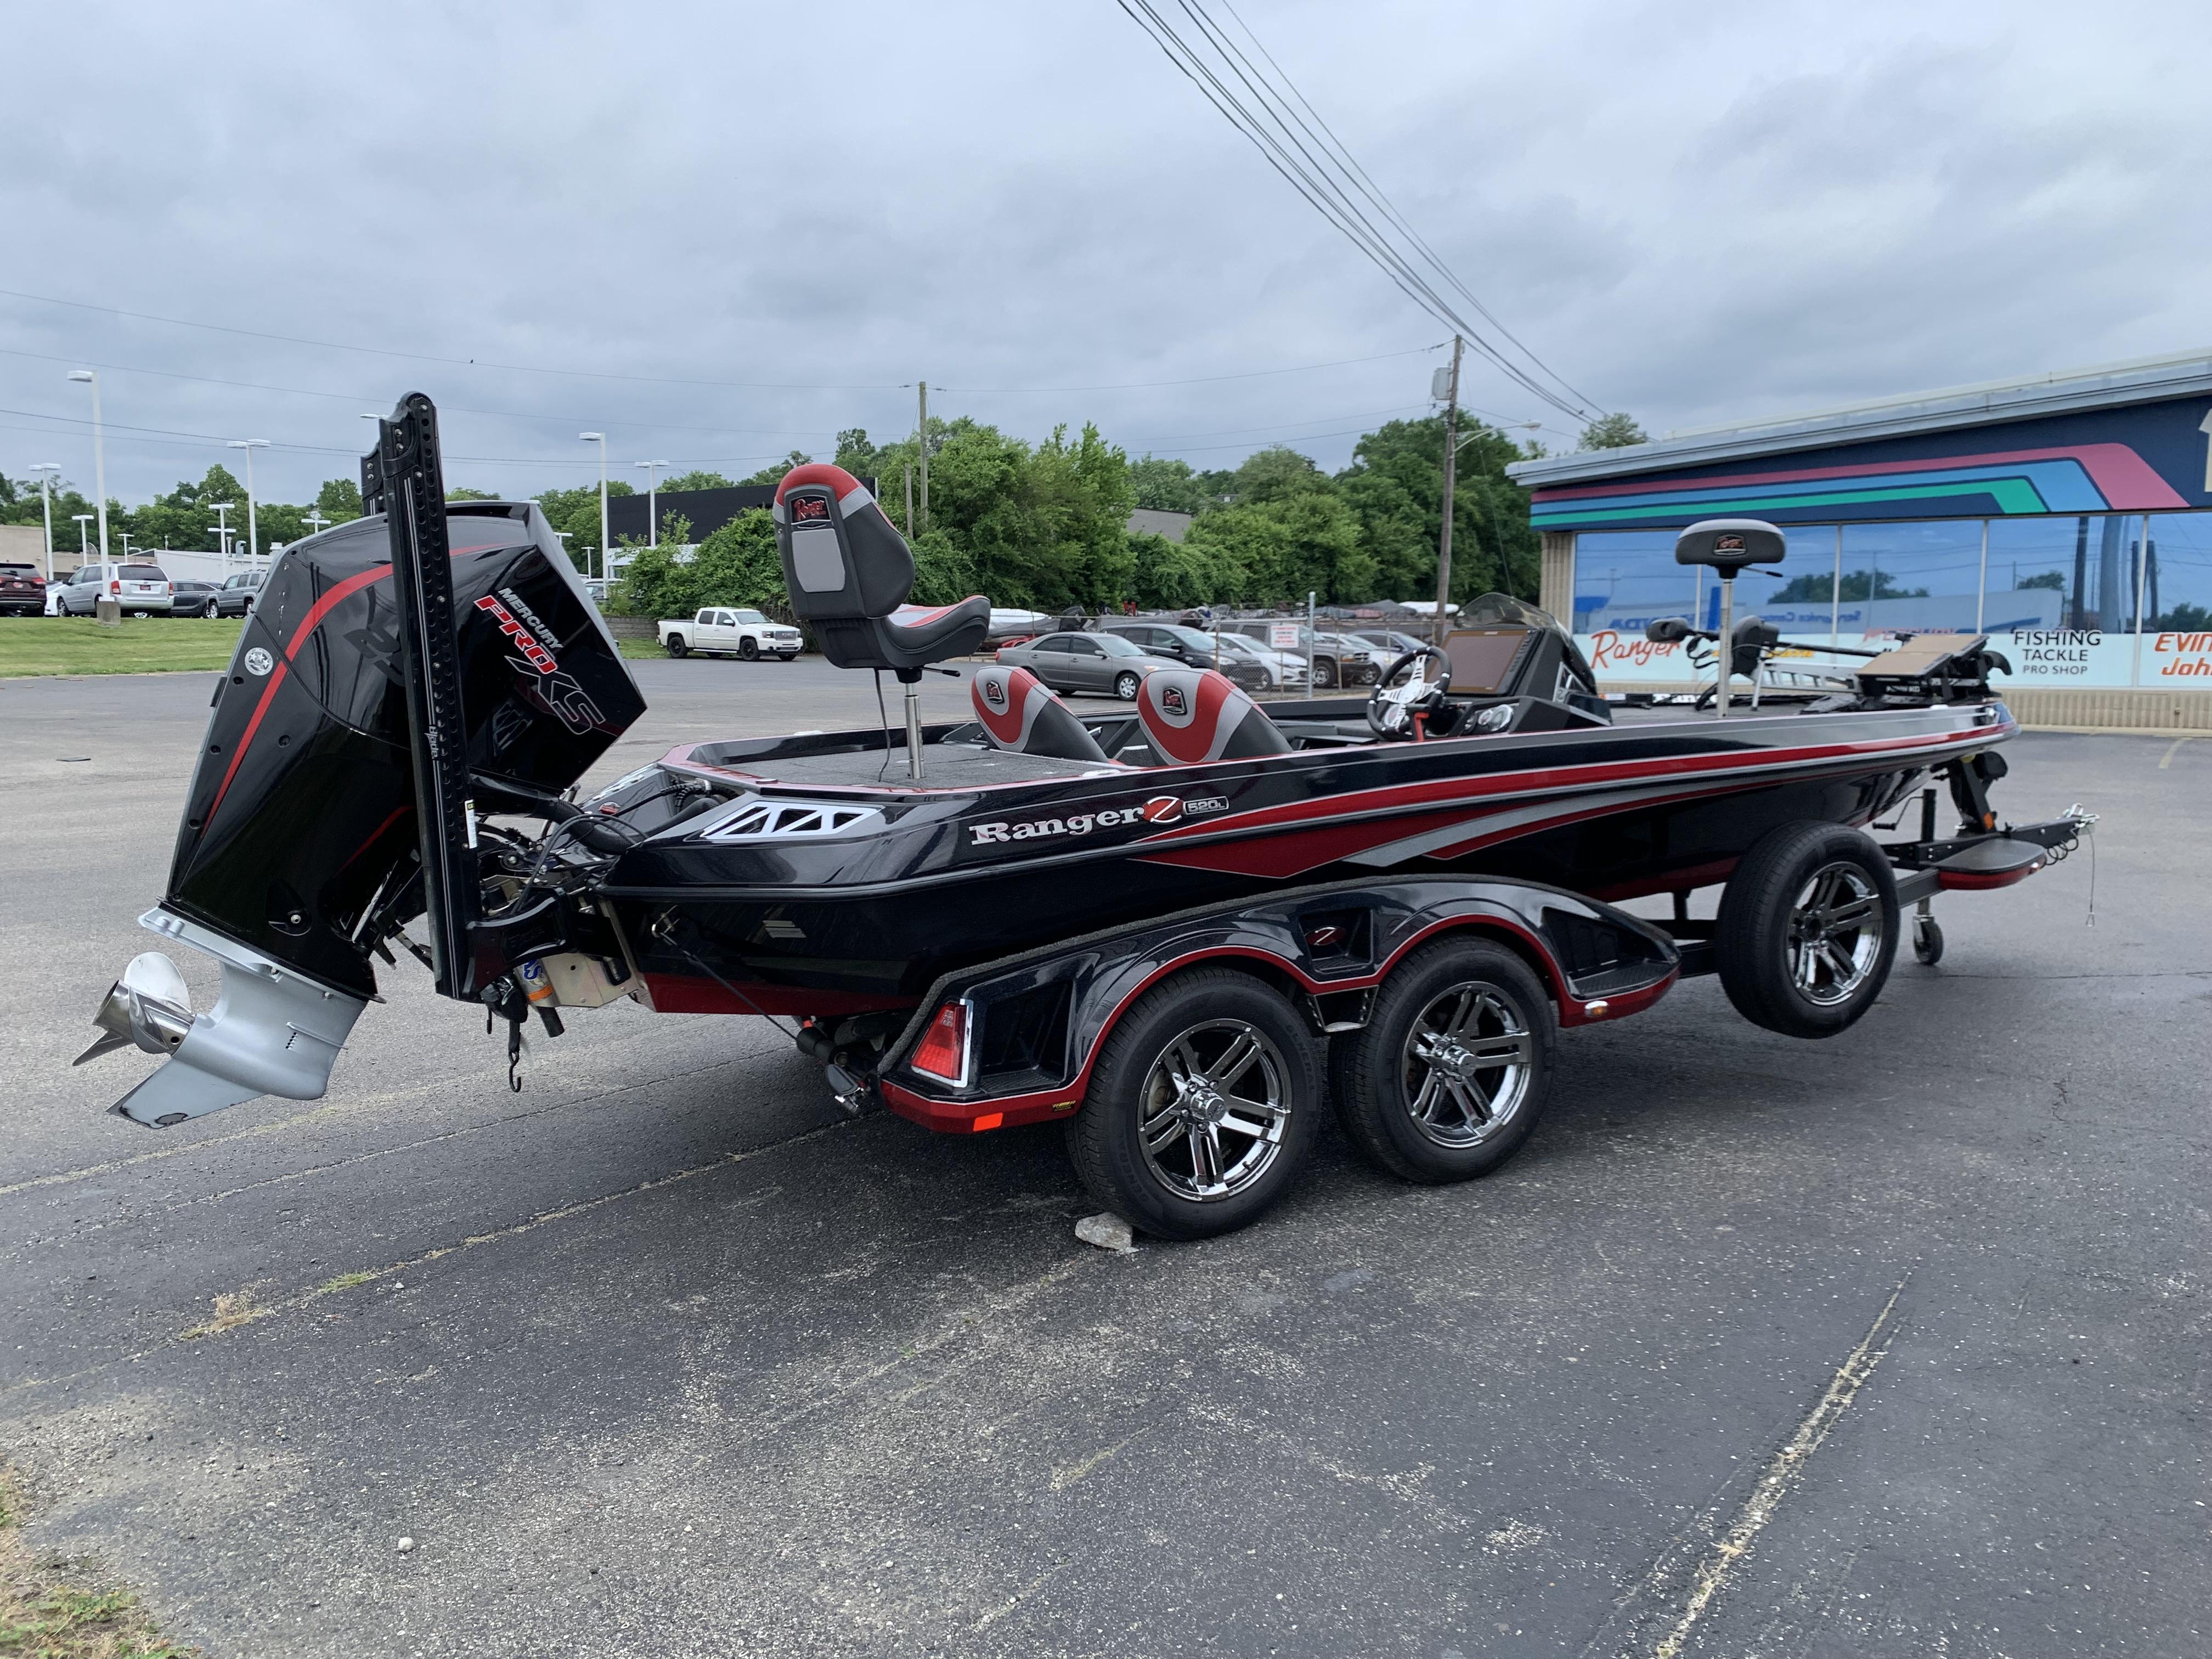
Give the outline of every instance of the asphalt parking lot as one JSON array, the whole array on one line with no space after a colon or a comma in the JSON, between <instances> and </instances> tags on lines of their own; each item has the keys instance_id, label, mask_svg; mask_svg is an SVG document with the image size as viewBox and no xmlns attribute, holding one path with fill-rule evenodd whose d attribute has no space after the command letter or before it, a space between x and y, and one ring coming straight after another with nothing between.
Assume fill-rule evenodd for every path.
<instances>
[{"instance_id":1,"label":"asphalt parking lot","mask_svg":"<svg viewBox=\"0 0 2212 1659\"><path fill-rule=\"evenodd\" d=\"M760 1021L605 1010L534 1046L510 1095L501 1041L392 969L319 1103L259 1101L158 1133L104 1114L146 1068L134 1052L71 1071L100 993L149 938L133 919L157 899L213 677L0 681L0 769L9 805L0 935L13 968L0 1163L0 1442L32 1493L35 1545L104 1559L209 1655L1307 1655L2062 1656L2203 1653L2212 1594L2205 1402L2212 907L2203 871L2212 742L2045 734L2016 742L1999 804L2023 819L2082 802L2106 817L2088 852L2016 889L1939 900L1950 947L1940 969L1900 966L1881 1006L1839 1039L1807 1045L1750 1028L1701 980L1636 1020L1566 1037L1559 1101L1519 1158L1483 1182L1417 1191L1373 1174L1332 1134L1303 1188L1258 1227L1219 1242L1107 1255L1072 1237L1085 1205L1050 1127L954 1139L832 1109L816 1069ZM802 662L635 664L653 708L601 773L698 736L872 722L868 678ZM964 707L964 687L930 678L932 707Z\"/></svg>"}]
</instances>

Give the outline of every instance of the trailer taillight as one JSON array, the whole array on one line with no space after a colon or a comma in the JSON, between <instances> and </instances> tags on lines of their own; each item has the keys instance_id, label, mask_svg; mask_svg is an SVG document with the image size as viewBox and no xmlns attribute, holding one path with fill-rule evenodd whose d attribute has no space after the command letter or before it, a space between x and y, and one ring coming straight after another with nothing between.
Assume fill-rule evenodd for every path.
<instances>
[{"instance_id":1,"label":"trailer taillight","mask_svg":"<svg viewBox=\"0 0 2212 1659\"><path fill-rule=\"evenodd\" d=\"M951 1001L943 1005L932 1018L910 1060L910 1068L960 1087L967 1083L968 1005L962 1001Z\"/></svg>"}]
</instances>

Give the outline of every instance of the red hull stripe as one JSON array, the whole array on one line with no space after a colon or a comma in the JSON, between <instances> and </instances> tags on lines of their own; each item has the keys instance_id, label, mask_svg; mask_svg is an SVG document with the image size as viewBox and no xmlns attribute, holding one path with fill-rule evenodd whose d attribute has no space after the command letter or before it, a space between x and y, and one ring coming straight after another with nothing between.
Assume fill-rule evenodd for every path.
<instances>
[{"instance_id":1,"label":"red hull stripe","mask_svg":"<svg viewBox=\"0 0 2212 1659\"><path fill-rule=\"evenodd\" d=\"M1498 794L1542 792L1598 783L1758 769L1826 759L1872 758L1910 749L1939 750L1996 742L2011 735L2014 725L2008 720L1998 726L1937 736L1910 736L1868 741L1630 762L1599 763L1386 787L1297 802L1188 825L1147 839L1147 848L1203 836L1207 838L1295 824L1316 818L1334 818L1347 813L1480 799Z\"/></svg>"}]
</instances>

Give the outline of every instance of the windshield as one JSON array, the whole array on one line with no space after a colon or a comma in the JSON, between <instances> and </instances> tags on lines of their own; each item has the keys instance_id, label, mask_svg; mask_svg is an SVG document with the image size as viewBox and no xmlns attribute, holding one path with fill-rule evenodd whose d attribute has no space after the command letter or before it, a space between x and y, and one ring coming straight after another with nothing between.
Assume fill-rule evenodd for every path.
<instances>
[{"instance_id":1,"label":"windshield","mask_svg":"<svg viewBox=\"0 0 2212 1659\"><path fill-rule=\"evenodd\" d=\"M741 624L765 624L768 620L762 612L750 609L738 609L732 613L737 622Z\"/></svg>"},{"instance_id":2,"label":"windshield","mask_svg":"<svg viewBox=\"0 0 2212 1659\"><path fill-rule=\"evenodd\" d=\"M1253 642L1237 635L1224 634L1212 637L1218 639L1221 647L1232 653L1258 656L1262 654L1261 649Z\"/></svg>"},{"instance_id":3,"label":"windshield","mask_svg":"<svg viewBox=\"0 0 2212 1659\"><path fill-rule=\"evenodd\" d=\"M1148 654L1133 641L1121 635L1110 634L1103 634L1092 636L1107 655L1127 657L1140 657Z\"/></svg>"},{"instance_id":4,"label":"windshield","mask_svg":"<svg viewBox=\"0 0 2212 1659\"><path fill-rule=\"evenodd\" d=\"M1195 629L1180 626L1167 626L1161 630L1187 647L1201 650L1212 650L1212 636Z\"/></svg>"}]
</instances>

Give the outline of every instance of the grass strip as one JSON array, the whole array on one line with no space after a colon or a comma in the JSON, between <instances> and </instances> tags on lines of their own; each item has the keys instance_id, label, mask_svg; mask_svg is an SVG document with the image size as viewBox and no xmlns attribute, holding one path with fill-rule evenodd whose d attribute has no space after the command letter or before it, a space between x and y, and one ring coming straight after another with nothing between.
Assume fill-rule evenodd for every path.
<instances>
[{"instance_id":1,"label":"grass strip","mask_svg":"<svg viewBox=\"0 0 2212 1659\"><path fill-rule=\"evenodd\" d=\"M241 619L126 618L109 628L89 617L24 617L0 619L0 678L207 671L221 671L229 665L243 624Z\"/></svg>"}]
</instances>

